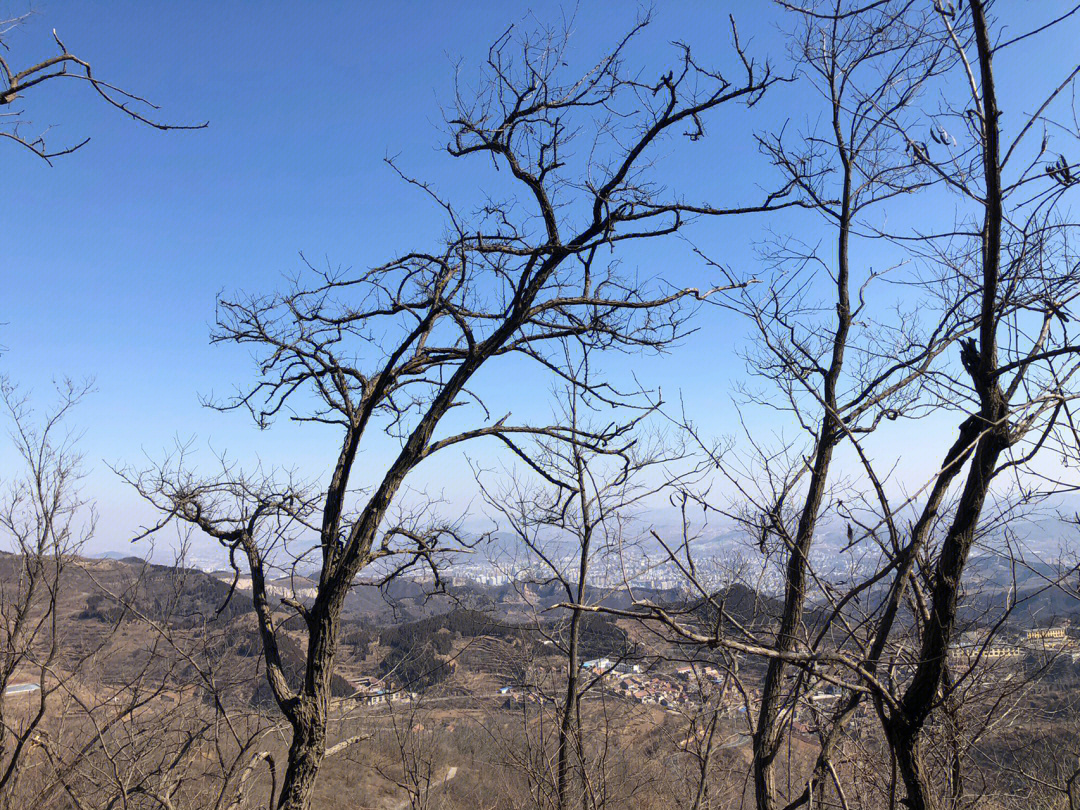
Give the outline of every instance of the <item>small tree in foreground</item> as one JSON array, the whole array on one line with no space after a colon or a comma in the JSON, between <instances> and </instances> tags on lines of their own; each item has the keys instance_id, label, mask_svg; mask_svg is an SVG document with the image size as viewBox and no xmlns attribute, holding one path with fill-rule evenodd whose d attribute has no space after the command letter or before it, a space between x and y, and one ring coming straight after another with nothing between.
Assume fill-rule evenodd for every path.
<instances>
[{"instance_id":1,"label":"small tree in foreground","mask_svg":"<svg viewBox=\"0 0 1080 810\"><path fill-rule=\"evenodd\" d=\"M610 406L597 413L581 390L570 386L559 398L559 423L580 432L601 415L608 423L604 447L587 447L583 443L540 437L528 454L528 464L535 476L516 469L494 483L485 475L478 476L482 494L501 530L510 533L517 550L514 567L527 566L525 577L514 576L514 585L525 603L531 603L530 589L553 590L564 605L554 612L532 605L532 624L562 662L548 683L529 684L528 699L537 699L537 713L553 708L554 720L548 725L523 712L528 737L531 725L537 729L531 757L522 756L530 788L542 806L557 808L600 807L615 789L607 760L617 728L604 710L595 719L581 707L586 697L603 697L606 672L583 669L584 659L601 651L588 652L590 624L604 626L587 608L603 600L611 589L597 585L597 567L614 565L625 555L632 556L635 516L654 495L699 473L691 462L678 469L685 451L646 427L653 408L627 413L622 421L612 421ZM621 658L632 650L605 646L601 653ZM588 355L575 364L580 379L587 379ZM554 727L553 739L542 733L545 726Z\"/></svg>"}]
</instances>

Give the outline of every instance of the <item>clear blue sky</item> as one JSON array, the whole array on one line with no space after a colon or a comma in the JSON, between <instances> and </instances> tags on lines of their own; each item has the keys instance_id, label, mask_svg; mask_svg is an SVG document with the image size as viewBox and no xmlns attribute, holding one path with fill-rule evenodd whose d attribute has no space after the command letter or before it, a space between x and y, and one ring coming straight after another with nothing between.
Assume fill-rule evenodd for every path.
<instances>
[{"instance_id":1,"label":"clear blue sky","mask_svg":"<svg viewBox=\"0 0 1080 810\"><path fill-rule=\"evenodd\" d=\"M485 179L482 169L460 166L445 155L439 103L449 99L457 59L465 77L474 75L490 41L532 9L541 20L555 20L574 7L555 3L267 3L62 2L41 0L27 26L9 36L9 61L16 66L53 53L50 31L54 27L70 49L92 63L98 76L155 101L167 123L210 122L206 131L161 133L135 124L74 83L46 88L26 103L28 117L51 128L52 145L92 138L84 149L49 166L0 142L6 197L0 270L4 292L1 369L44 402L53 376L95 377L97 391L76 414L91 475L87 484L102 513L100 548L117 547L133 523L134 501L101 462L139 463L144 452L157 456L177 435L273 463L296 464L316 475L328 466L334 438L325 432L284 428L260 435L240 416L206 412L197 395L224 392L251 372L244 352L207 344L215 296L220 289L271 290L298 267L297 252L338 265L373 264L408 246L426 245L442 231L436 212L383 165L384 155L398 155L402 166L451 194L474 195ZM758 109L713 123L707 140L697 145L673 144L663 166L668 180L688 195L723 203L751 201L770 178L748 135L788 117L804 123L808 112L797 88L781 88ZM751 49L782 62L773 10L767 3L657 3L654 26L631 55L649 72L670 57L669 40L687 40L705 60L729 64L726 43L729 4ZM727 408L732 379L743 367L732 351L741 330L710 314L684 349L664 361L641 361L641 374L670 393L682 386L701 426L719 434L733 428ZM574 44L583 58L598 54L636 15L631 3L583 3L576 16ZM692 234L712 254L736 267L752 269L752 246L765 219L711 225ZM678 279L701 279L702 268L676 247L625 255L625 262ZM773 228L813 233L814 221L788 214L767 220ZM529 393L535 379L499 379L510 394ZM468 495L464 474L447 487L452 499ZM8 17L30 8L23 2L3 3ZM526 400L510 395L506 407L527 408ZM1060 40L1072 52L1076 38L1064 33Z\"/></svg>"}]
</instances>

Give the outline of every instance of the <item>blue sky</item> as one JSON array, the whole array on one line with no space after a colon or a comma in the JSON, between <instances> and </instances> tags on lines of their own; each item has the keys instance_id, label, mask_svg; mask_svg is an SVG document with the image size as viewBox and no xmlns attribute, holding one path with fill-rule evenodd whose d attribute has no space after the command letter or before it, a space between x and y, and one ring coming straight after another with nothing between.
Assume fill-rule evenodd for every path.
<instances>
[{"instance_id":1,"label":"blue sky","mask_svg":"<svg viewBox=\"0 0 1080 810\"><path fill-rule=\"evenodd\" d=\"M199 394L224 393L251 373L245 353L207 343L218 290L272 290L299 267L299 250L315 261L354 267L375 263L409 246L429 244L442 230L436 211L383 165L384 156L395 155L406 170L466 199L480 191L485 174L447 158L439 102L449 102L457 60L466 79L474 75L490 41L532 9L540 20L558 20L573 7L552 3L265 3L62 2L43 0L26 26L9 36L9 61L16 66L52 53L50 28L93 65L98 76L155 101L167 123L210 122L206 131L161 133L135 124L74 83L49 87L25 104L28 117L49 130L54 145L92 138L84 149L49 166L0 142L8 199L4 212L2 370L44 403L52 377L95 377L97 391L76 414L91 475L86 485L102 512L100 547L117 547L139 513L133 498L102 462L139 463L145 452L156 457L177 437L221 448L242 459L293 464L317 476L332 460L333 437L326 432L283 428L260 435L239 415L219 415L199 407ZM753 200L769 176L748 135L788 118L804 123L813 114L796 88L781 87L757 109L723 114L700 145L673 144L659 154L667 181L690 196L731 204ZM706 313L685 348L667 358L633 360L641 376L673 395L681 387L701 427L718 435L733 428L727 403L743 362L734 355L742 330L718 313ZM687 40L705 59L729 65L725 3L657 3L654 25L631 54L648 73L666 62L671 39ZM753 244L766 224L780 232L815 232L807 215L784 215L704 226L690 233L711 254L736 268L753 271ZM631 3L584 3L575 16L573 41L582 60L598 54L636 15ZM783 61L771 6L757 2L733 4L743 37L753 50ZM703 269L676 243L624 255L625 263L677 279L699 279ZM535 377L488 380L518 413L537 403ZM443 486L453 501L468 498L467 474L446 475L446 467L422 472ZM8 2L7 16L26 10L26 3Z\"/></svg>"}]
</instances>

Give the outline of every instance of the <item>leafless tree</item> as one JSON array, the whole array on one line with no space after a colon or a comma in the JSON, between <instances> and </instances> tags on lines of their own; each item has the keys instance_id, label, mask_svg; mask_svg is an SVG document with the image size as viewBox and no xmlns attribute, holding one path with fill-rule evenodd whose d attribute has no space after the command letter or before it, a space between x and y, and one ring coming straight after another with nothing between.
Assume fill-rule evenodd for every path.
<instances>
[{"instance_id":1,"label":"leafless tree","mask_svg":"<svg viewBox=\"0 0 1080 810\"><path fill-rule=\"evenodd\" d=\"M223 704L223 680L191 678L193 672L207 674L221 659L221 627L204 627L201 633L177 631L170 620L189 600L180 568L170 569L171 599L155 593L157 617L142 615L144 580L140 567L112 562L93 563L78 556L95 529L95 508L81 495L82 465L69 415L89 391L89 384L61 383L57 403L42 414L33 409L28 397L4 379L0 391L18 467L5 478L0 523L0 750L0 807L74 808L116 806L119 801L129 807L225 807L226 791L236 781L239 757L265 732L265 722ZM118 661L117 643L135 619L154 627L131 661ZM89 589L100 620L78 617L79 595ZM101 581L101 565L112 578Z\"/></svg>"},{"instance_id":2,"label":"leafless tree","mask_svg":"<svg viewBox=\"0 0 1080 810\"><path fill-rule=\"evenodd\" d=\"M729 474L746 503L735 517L756 535L764 552L776 540L784 563L784 601L763 685L754 742L755 791L759 810L772 810L781 801L775 773L776 760L806 677L788 678L789 656L805 646L804 611L808 595L819 588L810 561L811 549L825 514L843 509L832 471L834 452L849 438L870 433L885 420L897 420L919 405L919 385L936 358L963 332L966 324L951 313L927 330L916 320L882 324L874 298L890 270L854 271L852 265L853 242L885 203L927 185L931 178L906 156L902 134L921 92L949 65L941 41L926 21L933 11L909 2L881 3L840 17L837 3L825 22L805 11L793 41L794 54L823 100L828 123L823 133L808 132L789 144L785 133L761 138L763 148L815 206L835 235L834 257L789 241L768 253L781 274L761 296L745 307L759 334L760 353L750 359L754 370L779 393L779 404L808 436L809 448L781 455L770 449L758 457L753 478ZM834 287L832 299L817 305L812 298L819 274ZM784 456L795 464L783 469ZM882 351L891 344L900 352Z\"/></svg>"},{"instance_id":3,"label":"leafless tree","mask_svg":"<svg viewBox=\"0 0 1080 810\"><path fill-rule=\"evenodd\" d=\"M514 537L514 584L527 600L529 588L559 589L565 617L534 606L533 627L563 659L565 671L553 684L535 684L541 707L555 706L555 752L549 759L541 751L529 761L553 762L552 772L530 773L537 795L551 795L554 808L601 807L606 777L602 767L594 769L587 742L606 738L608 729L585 733L581 704L587 694L605 686L605 669L583 670L583 623L592 617L587 608L605 597L610 586L597 585L597 565L610 572L633 541L635 512L652 497L668 487L685 483L699 472L686 458L685 451L654 431L648 432L648 418L655 415L656 405L627 413L622 421L612 418L610 407L604 407L605 428L591 426L601 417L590 404L587 389L588 354L576 360L574 378L585 383L582 387L568 387L561 396L556 423L567 426L575 434L591 434L601 439L588 445L540 435L526 454L525 474L503 471L494 482L482 473L479 477L481 491L501 530ZM604 650L620 666L630 650ZM560 695L548 695L547 688L559 689Z\"/></svg>"},{"instance_id":4,"label":"leafless tree","mask_svg":"<svg viewBox=\"0 0 1080 810\"><path fill-rule=\"evenodd\" d=\"M94 528L93 509L80 495L80 458L65 419L87 391L87 386L67 383L60 387L58 405L39 419L27 401L6 378L0 380L0 392L21 472L6 480L0 523L4 546L4 575L0 583L0 729L0 796L7 805L16 793L39 727L44 722L50 697L62 687L56 666L62 653L62 640L57 629L57 604L65 568Z\"/></svg>"},{"instance_id":5,"label":"leafless tree","mask_svg":"<svg viewBox=\"0 0 1080 810\"><path fill-rule=\"evenodd\" d=\"M873 488L871 520L855 523L864 537L885 532L884 556L875 574L841 598L829 597L831 617L887 574L892 582L854 669L861 682L841 708L806 790L795 802L811 801L828 773L830 745L868 691L872 694L911 807L938 807L941 779L924 771L922 743L930 716L940 711L946 724L959 716L956 700L968 678L948 671L949 645L957 624L966 561L981 532L1008 511L999 492L993 509L986 509L993 481L1004 473L1016 476L1022 501L1034 493L1021 474L1043 448L1055 446L1059 420L1068 413L1076 350L1068 334L1066 307L1076 294L1075 262L1069 251L1071 224L1054 209L1069 183L1068 162L1061 159L1042 171L1045 144L1034 149L1024 143L1035 127L1048 127L1047 111L1078 74L1074 68L1017 128L1014 141L1003 147L992 65L993 52L1028 40L1024 35L992 46L993 33L981 2L970 2L964 10L938 3L925 24L952 51L947 63L967 80L969 99L930 119L932 147L915 137L915 128L893 110L882 116L883 124L901 137L913 165L928 168L930 176L974 205L972 220L923 226L919 238L908 242L917 258L931 261L933 284L944 284L941 311L961 316L953 338L970 328L960 345L960 369L953 363L938 370L931 367L916 391L924 407L955 403L958 391L973 407L911 521L906 539L899 527L906 503L891 502L858 434L849 436ZM909 592L913 599L910 619L918 628L908 678L877 678L899 624L897 617ZM948 758L949 791L959 791L962 774L956 756ZM833 8L826 24L836 26L841 15ZM955 483L961 488L954 502L946 500ZM1026 161L1009 175L1008 160Z\"/></svg>"},{"instance_id":6,"label":"leafless tree","mask_svg":"<svg viewBox=\"0 0 1080 810\"><path fill-rule=\"evenodd\" d=\"M930 714L951 694L947 669L949 647L958 621L958 609L966 564L982 525L995 511L987 506L995 480L1005 475L1020 477L1044 448L1054 449L1074 395L1078 348L1070 335L1068 308L1080 291L1076 260L1070 248L1073 226L1057 206L1071 184L1067 159L1043 168L1048 136L1039 147L1027 142L1035 128L1049 127L1054 103L1080 73L1080 65L1069 71L1009 137L999 109L993 59L1005 49L1031 41L1026 35L998 42L982 1L971 0L965 9L936 8L967 80L967 99L948 110L954 121L968 120L964 136L969 158L919 156L973 207L972 219L960 222L960 248L932 243L940 264L955 273L958 293L977 302L977 335L964 341L960 355L964 375L956 375L974 412L963 421L956 445L945 455L939 477L916 526L932 521L941 502L937 493L955 480L960 490L940 540L925 598L924 622L912 678L897 701L875 698L905 786L908 806L921 809L938 805L934 780L923 769L920 746ZM914 555L927 539L914 532L907 546ZM893 595L904 589L904 583L894 579Z\"/></svg>"},{"instance_id":7,"label":"leafless tree","mask_svg":"<svg viewBox=\"0 0 1080 810\"><path fill-rule=\"evenodd\" d=\"M764 138L763 146L837 229L837 263L787 241L772 251L778 266L791 265L747 310L758 327L763 351L750 356L751 369L781 391L768 399L748 388L748 401L787 410L810 439L809 451L789 444L775 449L748 430L749 466L730 453L718 467L740 494L741 507L728 515L749 529L767 559L782 559L785 596L771 629L730 622L714 628L680 618L658 605L640 604L638 610L693 643L738 651L768 660L755 737L756 796L759 808L851 801L854 784L842 785L834 755L867 696L871 697L901 784L886 785L886 795L922 809L960 797L959 758L935 753L933 775L927 770L925 740L965 716L958 699L972 683L972 671L949 672L949 648L956 630L968 556L979 538L1008 550L992 528L1066 482L1038 465L1047 453L1069 453L1077 347L1069 329L1077 282L1071 223L1061 201L1075 181L1069 159L1059 155L1047 162L1048 143L1078 70L1072 69L1030 105L1035 112L1008 125L1013 139L1006 142L996 96L992 56L1008 48L1032 47L1039 34L1073 16L1075 7L1019 36L999 37L982 4L898 3L802 5L793 9L806 23L797 51L831 110L829 137L803 136L801 152L782 137ZM897 497L890 470L878 469L870 441L878 426L941 411L960 411L960 433L927 485ZM817 762L801 791L779 783L775 766L801 701L821 678L845 690L835 715L823 723ZM872 240L897 252L905 286L920 291L916 310L883 322L873 291L881 272L853 281L849 256L854 239ZM961 218L938 221L927 207L904 234L865 214L908 195L928 191L957 198ZM815 534L831 524L847 525L846 570L816 570L810 561ZM849 447L861 480L830 474L835 449ZM926 86L962 99L932 113L919 94ZM820 270L837 292L825 308L817 304L813 273ZM694 588L724 614L710 586L696 577L692 564L680 563ZM943 777L952 793L940 796ZM1001 715L1004 699L990 704Z\"/></svg>"},{"instance_id":8,"label":"leafless tree","mask_svg":"<svg viewBox=\"0 0 1080 810\"><path fill-rule=\"evenodd\" d=\"M843 510L843 499L834 480L833 458L839 445L921 408L918 391L935 360L972 325L952 312L928 328L913 318L884 323L874 296L898 269L851 270L851 257L866 226L888 202L928 185L935 179L906 155L903 129L922 91L949 66L948 54L926 21L934 12L910 2L879 3L842 15L837 7L823 17L803 9L792 42L793 56L803 68L803 80L823 101L826 123L822 131L781 132L760 137L759 144L787 180L822 217L831 235L829 252L788 238L766 247L763 256L774 272L768 283L729 295L724 303L746 314L757 337L756 350L747 357L750 374L765 383L765 390L755 389L753 379L743 387L744 407L758 405L790 413L794 427L806 436L806 442L773 448L747 429L748 452L717 458L717 468L739 494L735 510L719 509L757 538L760 551L781 564L785 597L776 617L775 640L751 632L745 640L756 652L769 649L754 740L755 793L760 810L771 810L782 801L775 768L797 702L811 681L790 671L814 653L804 622L805 603L821 586L810 562L812 547L822 524ZM695 583L718 617L726 613L709 585Z\"/></svg>"},{"instance_id":9,"label":"leafless tree","mask_svg":"<svg viewBox=\"0 0 1080 810\"><path fill-rule=\"evenodd\" d=\"M342 442L325 489L307 489L227 468L215 479L201 480L170 465L131 477L135 486L170 518L188 521L220 541L250 573L269 683L294 735L278 801L280 808L306 808L325 748L329 690L342 604L358 573L379 563L394 573L411 565L432 563L437 549L458 534L452 525L394 524L388 516L409 474L421 463L450 447L488 436L516 452L515 438L540 433L589 446L598 437L562 426L515 425L507 415L494 419L473 388L478 372L504 358L520 357L572 385L582 385L551 348L570 340L595 348L630 351L661 349L681 333L681 302L709 296L712 290L655 287L621 276L611 256L622 244L678 232L689 217L739 214L791 205L785 188L750 204L727 207L690 203L663 192L649 166L657 143L672 136L700 140L708 117L736 104L754 104L776 79L769 69L749 59L735 38L735 81L701 66L683 46L672 70L646 83L625 66L626 53L644 21L591 69L567 79L568 44L563 32L521 36L511 28L490 48L482 87L459 93L449 119L451 156L506 170L513 180L510 198L489 201L474 216L462 213L425 182L406 178L432 199L447 222L447 239L436 251L416 250L363 272L310 271L285 294L221 299L215 341L252 346L259 358L257 381L221 407L247 410L261 426L284 412L301 422L335 426ZM305 623L307 664L302 683L290 683L283 670L275 632L278 618L266 588L267 571L277 563L308 558L317 568L318 594L311 604L287 604ZM379 429L400 441L400 451L384 471L365 470L370 488L357 504L356 460L362 448ZM592 381L589 392L600 400L616 402L624 396L612 381ZM452 411L460 421L470 409L477 417L473 427L448 433L443 419Z\"/></svg>"},{"instance_id":10,"label":"leafless tree","mask_svg":"<svg viewBox=\"0 0 1080 810\"><path fill-rule=\"evenodd\" d=\"M379 774L406 793L406 801L400 806L412 810L424 810L434 806L433 801L451 773L449 767L441 768L435 760L436 741L439 734L438 721L424 705L421 698L397 704L388 701L388 710L383 719L388 727L381 732L388 740L387 748L392 752L390 764L386 767L375 765Z\"/></svg>"}]
</instances>

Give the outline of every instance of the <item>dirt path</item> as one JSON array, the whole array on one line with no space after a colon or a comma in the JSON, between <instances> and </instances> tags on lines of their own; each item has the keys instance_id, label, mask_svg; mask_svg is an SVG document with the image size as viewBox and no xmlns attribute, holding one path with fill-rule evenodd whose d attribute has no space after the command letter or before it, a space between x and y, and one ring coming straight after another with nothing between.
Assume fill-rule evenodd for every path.
<instances>
[{"instance_id":1,"label":"dirt path","mask_svg":"<svg viewBox=\"0 0 1080 810\"><path fill-rule=\"evenodd\" d=\"M444 785L455 777L459 771L458 766L449 766L441 783ZM408 810L410 806L410 798L407 797L397 804L392 806L390 810ZM434 779L432 782L432 788L436 787L439 783Z\"/></svg>"}]
</instances>

